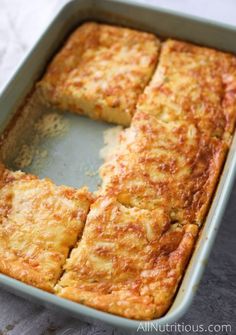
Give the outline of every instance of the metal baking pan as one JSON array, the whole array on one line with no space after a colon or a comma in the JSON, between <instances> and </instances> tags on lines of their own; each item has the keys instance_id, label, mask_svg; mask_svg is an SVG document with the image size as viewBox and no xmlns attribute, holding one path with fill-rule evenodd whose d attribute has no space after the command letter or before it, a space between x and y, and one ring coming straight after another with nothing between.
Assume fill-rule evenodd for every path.
<instances>
[{"instance_id":1,"label":"metal baking pan","mask_svg":"<svg viewBox=\"0 0 236 335\"><path fill-rule=\"evenodd\" d=\"M1 94L0 101L0 131L3 133L13 116L25 100L35 83L41 76L48 62L61 45L66 36L77 26L84 21L93 20L127 26L155 33L159 36L176 38L236 53L236 29L230 26L175 13L155 7L126 1L94 0L73 0L62 7L39 40L29 53ZM66 113L62 115L68 123L68 130L62 136L45 139L40 145L48 150L48 154L43 164L39 167L33 164L25 170L37 174L41 177L49 176L58 184L67 184L77 187L87 183L91 190L95 190L99 181L98 177L87 174L86 170L94 171L102 164L98 153L103 144L102 135L103 131L112 126L105 123L91 120L87 118ZM194 252L174 301L166 315L161 318L151 321L154 327L175 322L187 311L197 288L216 235L234 180L236 169L236 140L235 135L207 218L201 232ZM1 286L18 295L40 303L50 308L54 307L88 322L98 321L105 322L113 326L136 332L141 322L120 317L93 309L61 298L25 284L1 274L0 281ZM3 158L11 166L14 153L15 144L28 139L21 134L27 134L27 123L31 127L29 120L34 121L33 117L27 118L27 112L23 121L15 116L13 124L16 128L18 123L25 127L24 132L16 132L15 141L4 148ZM44 110L45 113L52 112Z\"/></svg>"}]
</instances>

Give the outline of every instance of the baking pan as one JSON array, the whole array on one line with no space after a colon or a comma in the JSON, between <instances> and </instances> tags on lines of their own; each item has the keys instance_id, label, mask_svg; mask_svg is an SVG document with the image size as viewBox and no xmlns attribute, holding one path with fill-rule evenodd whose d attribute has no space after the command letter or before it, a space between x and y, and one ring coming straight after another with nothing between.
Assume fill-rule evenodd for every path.
<instances>
[{"instance_id":1,"label":"baking pan","mask_svg":"<svg viewBox=\"0 0 236 335\"><path fill-rule=\"evenodd\" d=\"M95 0L74 0L63 6L55 16L55 18L29 53L1 94L0 99L0 132L5 134L9 122L22 105L35 83L41 76L48 62L61 45L66 36L77 26L84 21L93 20L127 26L155 33L159 36L177 38L231 52L236 53L236 29L230 26L179 14L148 5L125 1ZM60 136L42 140L39 145L47 149L48 154L40 167L33 164L25 169L42 177L49 176L58 184L63 183L77 187L87 183L91 190L96 190L99 179L95 172L101 163L98 153L103 144L102 132L112 126L105 123L91 120L65 112L62 116L68 127L67 131ZM175 322L186 312L192 300L197 288L216 235L234 180L236 168L236 140L235 135L209 212L199 237L196 247L174 301L166 315L151 322L155 333L158 326ZM143 326L140 322L120 317L93 309L61 298L25 284L1 274L0 281L1 286L18 295L40 303L48 307L59 309L87 322L105 322L115 327L122 328L134 333ZM31 117L26 113L22 120L18 117L14 117L11 123L15 129L15 141L2 146L1 155L4 160L9 166L14 167L14 149L16 145L28 140L28 130L32 129L31 125L41 113L57 113L58 111L47 110L43 107ZM20 123L25 126L24 132L17 133L17 127Z\"/></svg>"}]
</instances>

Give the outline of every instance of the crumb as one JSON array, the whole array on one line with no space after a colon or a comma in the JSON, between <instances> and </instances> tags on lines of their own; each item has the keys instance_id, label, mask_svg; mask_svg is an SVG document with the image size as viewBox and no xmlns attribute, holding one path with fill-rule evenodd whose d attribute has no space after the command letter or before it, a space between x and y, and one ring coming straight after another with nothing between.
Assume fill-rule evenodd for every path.
<instances>
[{"instance_id":1,"label":"crumb","mask_svg":"<svg viewBox=\"0 0 236 335\"><path fill-rule=\"evenodd\" d=\"M65 119L61 113L54 112L41 116L34 126L33 131L33 136L31 140L30 139L31 145L24 143L22 144L14 161L13 162L17 169L23 169L28 167L34 163L38 167L42 166L42 162L48 155L47 150L39 148L41 142L44 138L60 136L62 134L68 129L68 120Z\"/></svg>"},{"instance_id":2,"label":"crumb","mask_svg":"<svg viewBox=\"0 0 236 335\"><path fill-rule=\"evenodd\" d=\"M15 166L19 169L22 169L28 167L32 162L34 156L35 150L34 146L25 144L23 144L20 148L17 156L14 161Z\"/></svg>"},{"instance_id":3,"label":"crumb","mask_svg":"<svg viewBox=\"0 0 236 335\"><path fill-rule=\"evenodd\" d=\"M66 119L64 118L62 114L54 112L52 113L46 114L41 117L37 122L35 125L35 129L41 138L48 137L53 137L58 136L62 134L66 131L68 127L68 123Z\"/></svg>"},{"instance_id":4,"label":"crumb","mask_svg":"<svg viewBox=\"0 0 236 335\"><path fill-rule=\"evenodd\" d=\"M115 150L119 143L120 134L122 133L123 129L123 127L121 126L115 126L104 131L103 134L104 142L105 146L101 149L99 155L101 159L105 160L109 159L109 158Z\"/></svg>"},{"instance_id":5,"label":"crumb","mask_svg":"<svg viewBox=\"0 0 236 335\"><path fill-rule=\"evenodd\" d=\"M87 176L93 177L97 175L98 173L98 171L86 171L85 174Z\"/></svg>"}]
</instances>

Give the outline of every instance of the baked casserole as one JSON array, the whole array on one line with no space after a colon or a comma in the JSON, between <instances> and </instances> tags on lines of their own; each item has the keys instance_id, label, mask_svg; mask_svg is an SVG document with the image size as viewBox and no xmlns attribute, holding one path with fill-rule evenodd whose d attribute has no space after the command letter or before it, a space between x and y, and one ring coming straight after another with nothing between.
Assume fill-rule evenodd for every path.
<instances>
[{"instance_id":1,"label":"baked casserole","mask_svg":"<svg viewBox=\"0 0 236 335\"><path fill-rule=\"evenodd\" d=\"M1 166L0 208L1 212L0 239L0 272L68 299L111 313L136 320L150 320L163 315L171 305L194 248L197 237L206 217L231 141L235 126L236 110L236 57L230 54L180 41L170 39L162 42L155 35L126 28L92 22L88 22L79 27L69 38L50 64L36 88L42 95L45 104L98 119L127 126L119 135L118 144L105 160L100 169L102 184L96 194L91 195L86 188L78 190L63 186L56 186L48 179L40 180L36 177L22 172L12 172Z\"/></svg>"}]
</instances>

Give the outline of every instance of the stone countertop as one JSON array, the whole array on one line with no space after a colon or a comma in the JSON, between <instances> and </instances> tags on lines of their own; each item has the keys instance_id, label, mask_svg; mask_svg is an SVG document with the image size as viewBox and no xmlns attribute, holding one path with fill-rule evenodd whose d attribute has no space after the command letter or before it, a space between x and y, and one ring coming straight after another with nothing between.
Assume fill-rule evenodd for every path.
<instances>
[{"instance_id":1,"label":"stone countertop","mask_svg":"<svg viewBox=\"0 0 236 335\"><path fill-rule=\"evenodd\" d=\"M193 303L185 316L178 323L183 324L197 325L202 324L206 327L210 324L230 324L232 329L231 334L236 334L236 218L236 185L234 185L233 191L208 263L202 280ZM19 64L27 51L34 43L59 6L65 1L61 0L42 0L38 1L22 0L0 0L0 90ZM101 335L120 335L124 333L106 326L90 325L61 314L46 309L40 306L19 298L0 289L0 335L47 335L51 334L64 335L87 335L92 334ZM155 3L159 6L216 20L236 26L236 0L230 0L158 0L146 0L150 3ZM216 334L229 334L225 330ZM193 334L193 332L186 332L186 334ZM140 3L145 0L138 0ZM171 334L181 334L172 332Z\"/></svg>"}]
</instances>

